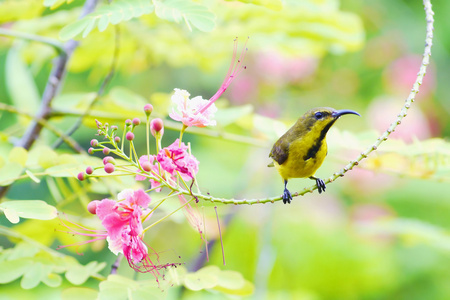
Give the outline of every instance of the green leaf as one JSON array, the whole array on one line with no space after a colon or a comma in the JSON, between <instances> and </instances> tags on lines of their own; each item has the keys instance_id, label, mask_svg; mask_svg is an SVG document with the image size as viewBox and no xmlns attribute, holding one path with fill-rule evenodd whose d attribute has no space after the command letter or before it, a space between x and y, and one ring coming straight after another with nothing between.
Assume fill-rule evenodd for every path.
<instances>
[{"instance_id":1,"label":"green leaf","mask_svg":"<svg viewBox=\"0 0 450 300\"><path fill-rule=\"evenodd\" d=\"M17 200L13 201L7 201L0 204L0 209L6 210L12 211L19 217L32 219L47 220L53 219L57 216L57 212L56 208L50 205L43 201L39 200Z\"/></svg>"},{"instance_id":2,"label":"green leaf","mask_svg":"<svg viewBox=\"0 0 450 300\"><path fill-rule=\"evenodd\" d=\"M71 265L65 275L66 279L73 284L78 285L82 284L91 276L96 274L99 270L103 269L106 265L106 263L99 263L95 261L93 261L84 266L80 265Z\"/></svg>"},{"instance_id":3,"label":"green leaf","mask_svg":"<svg viewBox=\"0 0 450 300\"><path fill-rule=\"evenodd\" d=\"M21 287L24 289L30 289L35 287L40 283L41 279L44 275L44 269L42 264L38 262L37 262L28 267L27 271L23 276L21 282Z\"/></svg>"},{"instance_id":4,"label":"green leaf","mask_svg":"<svg viewBox=\"0 0 450 300\"><path fill-rule=\"evenodd\" d=\"M116 25L123 21L125 21L142 16L144 14L149 14L153 11L154 7L151 1L143 0L117 0L108 5L100 7L94 12L86 16L82 19L68 25L61 29L59 36L62 40L68 40L73 38L82 33L83 38L87 36L96 26L100 32L105 31L109 24Z\"/></svg>"},{"instance_id":5,"label":"green leaf","mask_svg":"<svg viewBox=\"0 0 450 300\"><path fill-rule=\"evenodd\" d=\"M180 21L184 21L190 30L192 31L191 24L195 27L201 31L208 32L212 31L215 26L215 15L206 7L198 3L190 1L182 0L168 0L166 1L155 1L155 12L158 17L166 20L179 23Z\"/></svg>"},{"instance_id":6,"label":"green leaf","mask_svg":"<svg viewBox=\"0 0 450 300\"><path fill-rule=\"evenodd\" d=\"M86 300L93 300L97 299L98 292L96 290L88 288L76 287L72 287L63 290L61 295L61 299L64 300L77 300L81 299Z\"/></svg>"},{"instance_id":7,"label":"green leaf","mask_svg":"<svg viewBox=\"0 0 450 300\"><path fill-rule=\"evenodd\" d=\"M95 20L96 19L90 19L90 21L87 25L83 31L82 37L84 38L93 30L95 25L96 25Z\"/></svg>"},{"instance_id":8,"label":"green leaf","mask_svg":"<svg viewBox=\"0 0 450 300\"><path fill-rule=\"evenodd\" d=\"M4 212L5 216L11 223L16 224L20 221L20 217L19 216L15 210L5 208L3 212Z\"/></svg>"},{"instance_id":9,"label":"green leaf","mask_svg":"<svg viewBox=\"0 0 450 300\"><path fill-rule=\"evenodd\" d=\"M34 257L39 251L40 250L36 247L31 245L24 242L21 242L17 244L16 245L10 253L8 253L8 257L7 258L8 260L12 260L21 259L29 257Z\"/></svg>"},{"instance_id":10,"label":"green leaf","mask_svg":"<svg viewBox=\"0 0 450 300\"><path fill-rule=\"evenodd\" d=\"M245 283L245 279L243 277L239 272L228 270L224 270L219 273L218 278L219 280L218 285L231 290L239 289L243 287Z\"/></svg>"},{"instance_id":11,"label":"green leaf","mask_svg":"<svg viewBox=\"0 0 450 300\"><path fill-rule=\"evenodd\" d=\"M31 179L35 182L38 183L40 183L40 179L35 176L30 170L25 170L25 172L30 178Z\"/></svg>"},{"instance_id":12,"label":"green leaf","mask_svg":"<svg viewBox=\"0 0 450 300\"><path fill-rule=\"evenodd\" d=\"M244 280L243 284L240 288L230 289L220 286L219 285L214 288L214 290L219 291L223 293L231 295L244 296L249 296L253 294L254 290L254 285L250 282L246 280Z\"/></svg>"},{"instance_id":13,"label":"green leaf","mask_svg":"<svg viewBox=\"0 0 450 300\"><path fill-rule=\"evenodd\" d=\"M128 299L128 290L136 290L138 287L138 283L132 280L122 276L118 275L109 275L106 281L101 282L99 285L99 299L101 300L105 299L106 300L116 300Z\"/></svg>"},{"instance_id":14,"label":"green leaf","mask_svg":"<svg viewBox=\"0 0 450 300\"><path fill-rule=\"evenodd\" d=\"M50 287L56 287L60 286L62 282L62 278L60 275L53 273L48 273L47 275L42 277L41 279L43 283ZM84 297L83 299L85 299Z\"/></svg>"},{"instance_id":15,"label":"green leaf","mask_svg":"<svg viewBox=\"0 0 450 300\"><path fill-rule=\"evenodd\" d=\"M210 266L203 268L194 273L190 273L186 275L184 279L184 283L185 287L189 289L194 291L198 291L204 289L210 289L215 287L218 283L218 278L217 274L221 271L218 267L214 266Z\"/></svg>"},{"instance_id":16,"label":"green leaf","mask_svg":"<svg viewBox=\"0 0 450 300\"><path fill-rule=\"evenodd\" d=\"M22 165L16 162L7 162L0 170L0 186L4 186L9 185L15 181L22 173L23 168Z\"/></svg>"},{"instance_id":17,"label":"green leaf","mask_svg":"<svg viewBox=\"0 0 450 300\"><path fill-rule=\"evenodd\" d=\"M280 11L283 7L281 0L225 0L228 1L237 1L245 3L257 5L265 7L276 11Z\"/></svg>"},{"instance_id":18,"label":"green leaf","mask_svg":"<svg viewBox=\"0 0 450 300\"><path fill-rule=\"evenodd\" d=\"M83 19L75 21L75 22L70 24L63 27L59 33L59 35L60 39L64 40L68 40L78 35L79 34L90 24L91 20L87 18L83 18Z\"/></svg>"},{"instance_id":19,"label":"green leaf","mask_svg":"<svg viewBox=\"0 0 450 300\"><path fill-rule=\"evenodd\" d=\"M28 68L22 59L20 55L18 47L12 47L8 52L6 59L6 74L5 78L7 91L15 107L25 112L35 114L39 106L40 96L33 78Z\"/></svg>"},{"instance_id":20,"label":"green leaf","mask_svg":"<svg viewBox=\"0 0 450 300\"><path fill-rule=\"evenodd\" d=\"M10 152L8 158L10 162L14 162L19 163L23 168L27 162L28 152L25 148L21 147L14 147Z\"/></svg>"},{"instance_id":21,"label":"green leaf","mask_svg":"<svg viewBox=\"0 0 450 300\"><path fill-rule=\"evenodd\" d=\"M16 260L4 261L0 262L0 283L3 284L14 281L15 280L23 275L28 269L30 265L31 261L32 260L24 259L18 259Z\"/></svg>"},{"instance_id":22,"label":"green leaf","mask_svg":"<svg viewBox=\"0 0 450 300\"><path fill-rule=\"evenodd\" d=\"M253 284L249 281L245 280L241 273L235 271L227 270L219 272L218 277L219 281L217 286L214 289L223 293L230 294L230 295L247 296L253 294L254 288Z\"/></svg>"}]
</instances>

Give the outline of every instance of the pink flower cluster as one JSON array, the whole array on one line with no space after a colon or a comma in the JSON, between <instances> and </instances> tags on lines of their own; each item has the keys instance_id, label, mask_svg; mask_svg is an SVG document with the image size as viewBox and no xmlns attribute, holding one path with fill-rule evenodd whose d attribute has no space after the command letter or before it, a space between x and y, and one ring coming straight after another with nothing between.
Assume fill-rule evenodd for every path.
<instances>
[{"instance_id":1,"label":"pink flower cluster","mask_svg":"<svg viewBox=\"0 0 450 300\"><path fill-rule=\"evenodd\" d=\"M148 206L151 200L149 196L141 189L136 191L127 189L118 194L118 201L107 199L103 199L97 204L96 213L105 228L107 232L107 240L111 251L116 254L123 253L132 269L141 272L157 272L159 267L154 264L150 258L148 252L148 248L143 240L143 233L142 218L144 213L148 210Z\"/></svg>"},{"instance_id":2,"label":"pink flower cluster","mask_svg":"<svg viewBox=\"0 0 450 300\"><path fill-rule=\"evenodd\" d=\"M139 161L142 166L146 162L151 163L150 172L153 176L161 177L166 180L174 181L176 176L178 172L183 179L184 180L190 180L194 178L198 171L199 162L195 157L187 152L188 146L176 139L171 145L165 148L161 149L158 155L145 155L140 157ZM160 182L153 179L150 179L152 189L160 186ZM140 181L148 178L140 174L136 175L135 179ZM169 173L170 177L166 179L165 172ZM153 164L156 160L159 164Z\"/></svg>"},{"instance_id":3,"label":"pink flower cluster","mask_svg":"<svg viewBox=\"0 0 450 300\"><path fill-rule=\"evenodd\" d=\"M158 270L174 265L173 264L161 265L157 265L150 259L147 245L143 240L144 233L142 223L144 217L150 217L151 213L147 216L143 215L148 213L148 206L151 200L149 196L141 189L135 191L131 189L127 189L118 194L118 201L107 199L92 201L88 207L89 211L96 214L100 220L106 231L98 231L85 228L73 223L74 228L64 223L62 225L69 229L69 233L93 237L95 238L84 243L87 243L102 239L106 239L110 250L115 254L122 253L128 261L130 267L136 271L141 272L151 272L156 278L160 275ZM59 246L59 248L69 247L74 245Z\"/></svg>"}]
</instances>

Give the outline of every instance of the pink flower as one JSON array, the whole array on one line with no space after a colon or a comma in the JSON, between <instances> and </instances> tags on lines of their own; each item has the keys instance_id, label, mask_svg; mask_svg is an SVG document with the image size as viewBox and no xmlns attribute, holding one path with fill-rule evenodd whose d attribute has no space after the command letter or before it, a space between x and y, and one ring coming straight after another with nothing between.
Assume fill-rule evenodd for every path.
<instances>
[{"instance_id":1,"label":"pink flower","mask_svg":"<svg viewBox=\"0 0 450 300\"><path fill-rule=\"evenodd\" d=\"M98 202L96 206L96 213L106 230L91 230L75 224L71 223L75 228L71 227L63 222L63 226L69 229L69 233L95 237L85 243L93 242L97 240L106 239L110 250L117 255L119 253L123 253L128 262L130 267L139 272L151 272L156 278L160 275L158 270L174 264L156 265L150 258L147 246L143 240L143 229L142 222L151 199L142 189L134 191L135 190L127 189L118 194L118 201L108 199L104 199ZM75 245L66 245L58 248L62 248Z\"/></svg>"},{"instance_id":2,"label":"pink flower","mask_svg":"<svg viewBox=\"0 0 450 300\"><path fill-rule=\"evenodd\" d=\"M198 171L198 167L199 161L192 155L190 155L186 150L189 148L184 143L180 143L179 139L176 139L174 143L167 147L162 149L158 154L156 158L160 164L162 169L174 176L175 176L178 171L184 180L189 180L193 178Z\"/></svg>"},{"instance_id":3,"label":"pink flower","mask_svg":"<svg viewBox=\"0 0 450 300\"><path fill-rule=\"evenodd\" d=\"M177 112L175 109L168 115L173 119L177 121L181 121L185 125L189 127L190 126L204 127L209 125L213 126L217 125L215 120L210 120L214 117L214 113L218 110L217 109L213 102L203 113L199 113L200 109L205 106L208 105L209 101L204 99L200 96L194 97L196 98L189 99L190 94L185 90L181 90L176 88L174 94L171 98L172 102L176 105Z\"/></svg>"},{"instance_id":4,"label":"pink flower","mask_svg":"<svg viewBox=\"0 0 450 300\"><path fill-rule=\"evenodd\" d=\"M186 126L191 126L204 127L210 125L216 125L216 121L212 119L217 109L214 103L226 90L233 80L244 67L242 67L242 62L245 56L246 50L245 46L239 58L236 63L237 49L237 38L235 38L232 61L226 76L219 90L208 100L206 100L199 96L189 99L190 94L185 90L175 89L175 92L171 99L176 106L169 115L173 120L180 121Z\"/></svg>"}]
</instances>

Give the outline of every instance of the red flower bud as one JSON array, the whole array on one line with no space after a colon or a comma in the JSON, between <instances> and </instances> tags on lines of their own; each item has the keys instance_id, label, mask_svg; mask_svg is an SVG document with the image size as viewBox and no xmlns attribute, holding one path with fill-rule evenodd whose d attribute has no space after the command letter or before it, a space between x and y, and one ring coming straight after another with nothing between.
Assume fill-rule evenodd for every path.
<instances>
[{"instance_id":1,"label":"red flower bud","mask_svg":"<svg viewBox=\"0 0 450 300\"><path fill-rule=\"evenodd\" d=\"M164 127L163 120L159 118L156 118L151 121L150 127L152 135L154 136L157 134L155 133L160 133L162 136L164 132Z\"/></svg>"},{"instance_id":2,"label":"red flower bud","mask_svg":"<svg viewBox=\"0 0 450 300\"><path fill-rule=\"evenodd\" d=\"M83 181L85 178L85 173L83 172L79 172L77 176L78 180Z\"/></svg>"},{"instance_id":3,"label":"red flower bud","mask_svg":"<svg viewBox=\"0 0 450 300\"><path fill-rule=\"evenodd\" d=\"M139 118L134 118L132 121L132 122L134 126L138 126L141 122Z\"/></svg>"},{"instance_id":4,"label":"red flower bud","mask_svg":"<svg viewBox=\"0 0 450 300\"><path fill-rule=\"evenodd\" d=\"M88 166L86 169L86 174L91 175L92 174L94 170L93 170L92 166Z\"/></svg>"},{"instance_id":5,"label":"red flower bud","mask_svg":"<svg viewBox=\"0 0 450 300\"><path fill-rule=\"evenodd\" d=\"M115 166L111 163L107 163L104 167L105 172L109 174L113 172L114 172L115 168Z\"/></svg>"},{"instance_id":6,"label":"red flower bud","mask_svg":"<svg viewBox=\"0 0 450 300\"><path fill-rule=\"evenodd\" d=\"M153 110L153 106L150 104L146 104L144 107L144 111L148 117L149 115L150 117L150 113L151 114Z\"/></svg>"},{"instance_id":7,"label":"red flower bud","mask_svg":"<svg viewBox=\"0 0 450 300\"><path fill-rule=\"evenodd\" d=\"M144 171L149 172L151 171L152 164L150 162L146 161L142 163L141 164L141 165Z\"/></svg>"},{"instance_id":8,"label":"red flower bud","mask_svg":"<svg viewBox=\"0 0 450 300\"><path fill-rule=\"evenodd\" d=\"M93 200L95 201L91 201L87 206L87 210L92 214L96 214L96 209L98 205L101 202L98 200Z\"/></svg>"},{"instance_id":9,"label":"red flower bud","mask_svg":"<svg viewBox=\"0 0 450 300\"><path fill-rule=\"evenodd\" d=\"M134 133L130 132L127 132L126 134L126 138L128 141L132 141L134 138Z\"/></svg>"}]
</instances>

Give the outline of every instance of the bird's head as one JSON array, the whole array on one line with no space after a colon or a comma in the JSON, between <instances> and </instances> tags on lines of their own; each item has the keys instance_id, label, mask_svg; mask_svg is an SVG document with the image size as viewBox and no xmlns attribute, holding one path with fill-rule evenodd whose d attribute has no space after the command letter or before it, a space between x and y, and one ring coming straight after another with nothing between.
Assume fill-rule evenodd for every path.
<instances>
[{"instance_id":1,"label":"bird's head","mask_svg":"<svg viewBox=\"0 0 450 300\"><path fill-rule=\"evenodd\" d=\"M314 131L326 133L336 120L343 115L348 114L354 114L360 116L360 114L355 111L351 110L336 110L332 108L326 107L315 108L310 110L303 115L298 121L304 126L306 130L314 130Z\"/></svg>"}]
</instances>

